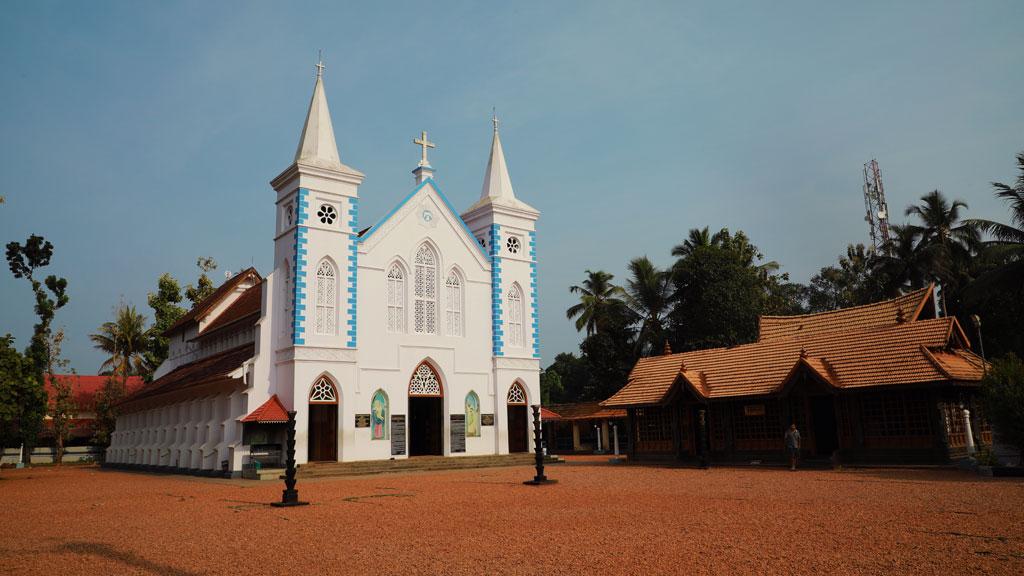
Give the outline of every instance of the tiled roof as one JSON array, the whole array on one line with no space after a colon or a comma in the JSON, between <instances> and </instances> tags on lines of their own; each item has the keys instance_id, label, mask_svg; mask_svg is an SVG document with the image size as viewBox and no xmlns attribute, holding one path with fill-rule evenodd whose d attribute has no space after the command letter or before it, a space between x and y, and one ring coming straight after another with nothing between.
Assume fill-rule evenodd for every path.
<instances>
[{"instance_id":1,"label":"tiled roof","mask_svg":"<svg viewBox=\"0 0 1024 576\"><path fill-rule=\"evenodd\" d=\"M170 335L179 328L199 319L208 312L226 295L241 283L244 279L254 278L257 282L263 279L254 268L250 267L222 283L210 296L195 305L162 334L165 336Z\"/></svg>"},{"instance_id":2,"label":"tiled roof","mask_svg":"<svg viewBox=\"0 0 1024 576\"><path fill-rule=\"evenodd\" d=\"M257 315L262 311L262 292L265 282L261 281L244 292L226 309L217 316L214 320L204 327L201 334L205 335L244 319Z\"/></svg>"},{"instance_id":3,"label":"tiled roof","mask_svg":"<svg viewBox=\"0 0 1024 576\"><path fill-rule=\"evenodd\" d=\"M231 373L237 370L256 353L254 344L250 343L196 361L179 367L122 400L122 409L128 411L143 403L153 402L157 404L174 401L178 398L201 389L204 393L211 388L222 386L229 387L239 384L242 378L232 378Z\"/></svg>"},{"instance_id":4,"label":"tiled roof","mask_svg":"<svg viewBox=\"0 0 1024 576\"><path fill-rule=\"evenodd\" d=\"M900 316L904 321L911 322L919 319L932 317L925 305L932 302L933 286L928 286L893 299L870 304L821 313L791 316L761 316L758 342L790 337L800 337L824 332L845 331L858 331L897 324Z\"/></svg>"},{"instance_id":5,"label":"tiled roof","mask_svg":"<svg viewBox=\"0 0 1024 576\"><path fill-rule=\"evenodd\" d=\"M540 409L540 415L542 420L547 421L555 421L560 419L562 417L560 415L547 408L542 406Z\"/></svg>"},{"instance_id":6,"label":"tiled roof","mask_svg":"<svg viewBox=\"0 0 1024 576\"><path fill-rule=\"evenodd\" d=\"M263 404L241 420L243 422L266 423L284 423L288 421L288 416L287 411L275 393Z\"/></svg>"},{"instance_id":7,"label":"tiled roof","mask_svg":"<svg viewBox=\"0 0 1024 576\"><path fill-rule=\"evenodd\" d=\"M977 382L983 376L983 365L980 358L965 348L966 342L955 318L938 318L855 331L819 332L797 337L780 338L727 348L717 348L640 359L632 371L625 387L602 404L608 408L660 403L666 400L678 378L691 385L695 395L702 398L763 395L778 392L788 380L802 368L808 369L827 385L842 389L943 381Z\"/></svg>"},{"instance_id":8,"label":"tiled roof","mask_svg":"<svg viewBox=\"0 0 1024 576\"><path fill-rule=\"evenodd\" d=\"M88 412L94 409L96 395L100 392L111 377L104 375L57 374L59 375L47 375L44 383L44 387L51 405L54 400L55 394L52 382L53 377L64 380L71 379L71 390L78 410ZM144 386L144 380L138 376L129 376L126 382L126 394L132 394ZM120 377L117 378L120 383Z\"/></svg>"},{"instance_id":9,"label":"tiled roof","mask_svg":"<svg viewBox=\"0 0 1024 576\"><path fill-rule=\"evenodd\" d=\"M624 418L626 414L624 409L604 408L598 400L591 402L587 402L568 404L559 404L551 405L550 408L557 416L549 419L546 415L545 420L557 421L560 420L565 421L599 419L620 418Z\"/></svg>"}]
</instances>

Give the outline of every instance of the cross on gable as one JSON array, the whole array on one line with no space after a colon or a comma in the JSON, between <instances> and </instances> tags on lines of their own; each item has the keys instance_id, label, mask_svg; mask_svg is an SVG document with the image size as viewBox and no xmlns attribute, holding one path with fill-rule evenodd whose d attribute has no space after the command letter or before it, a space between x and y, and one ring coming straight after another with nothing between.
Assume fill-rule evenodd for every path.
<instances>
[{"instance_id":1,"label":"cross on gable","mask_svg":"<svg viewBox=\"0 0 1024 576\"><path fill-rule=\"evenodd\" d=\"M426 131L421 131L421 137L413 140L414 144L421 146L422 150L422 155L418 166L424 167L428 167L430 166L427 155L427 148L436 148L436 145L428 140Z\"/></svg>"}]
</instances>

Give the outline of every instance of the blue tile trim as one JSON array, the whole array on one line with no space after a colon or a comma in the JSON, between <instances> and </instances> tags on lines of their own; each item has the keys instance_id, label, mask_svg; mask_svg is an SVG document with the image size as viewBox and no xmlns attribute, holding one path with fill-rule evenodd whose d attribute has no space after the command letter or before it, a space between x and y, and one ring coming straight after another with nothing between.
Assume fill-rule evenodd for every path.
<instances>
[{"instance_id":1,"label":"blue tile trim","mask_svg":"<svg viewBox=\"0 0 1024 576\"><path fill-rule=\"evenodd\" d=\"M351 198L348 213L350 217L349 225L350 229L349 242L348 271L348 329L346 335L348 336L347 347L352 348L357 348L357 281L358 259L358 198Z\"/></svg>"},{"instance_id":2,"label":"blue tile trim","mask_svg":"<svg viewBox=\"0 0 1024 576\"><path fill-rule=\"evenodd\" d=\"M292 332L293 345L301 345L305 343L304 332L306 287L305 277L307 261L306 257L308 238L307 215L309 205L308 201L309 189L299 188L297 194L297 207L296 226L294 234L294 252L293 256L294 268L294 280Z\"/></svg>"},{"instance_id":3,"label":"blue tile trim","mask_svg":"<svg viewBox=\"0 0 1024 576\"><path fill-rule=\"evenodd\" d=\"M529 238L530 268L530 288L532 328L533 357L539 359L540 355L539 324L538 292L537 283L536 235L536 231L529 231Z\"/></svg>"},{"instance_id":4,"label":"blue tile trim","mask_svg":"<svg viewBox=\"0 0 1024 576\"><path fill-rule=\"evenodd\" d=\"M488 246L491 265L492 289L492 352L494 356L503 356L502 290L500 249L501 245L500 238L500 225L492 223L489 233Z\"/></svg>"},{"instance_id":5,"label":"blue tile trim","mask_svg":"<svg viewBox=\"0 0 1024 576\"><path fill-rule=\"evenodd\" d=\"M358 241L363 242L370 238L375 232L426 185L430 183L450 212L460 224L473 244L478 248L485 257L489 256L481 246L472 233L457 211L437 184L433 179L428 178L414 188L405 198L364 234Z\"/></svg>"}]
</instances>

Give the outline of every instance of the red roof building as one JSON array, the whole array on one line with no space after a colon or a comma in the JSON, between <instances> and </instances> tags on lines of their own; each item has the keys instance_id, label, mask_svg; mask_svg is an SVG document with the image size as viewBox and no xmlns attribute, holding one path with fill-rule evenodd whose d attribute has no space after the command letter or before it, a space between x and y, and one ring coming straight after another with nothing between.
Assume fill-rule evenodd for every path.
<instances>
[{"instance_id":1,"label":"red roof building","mask_svg":"<svg viewBox=\"0 0 1024 576\"><path fill-rule=\"evenodd\" d=\"M47 375L44 386L51 409L57 394L53 384L55 379L70 384L71 391L75 406L75 417L71 420L70 431L71 435L70 442L79 443L90 440L95 430L95 410L97 397L111 377L103 375L58 374L60 375ZM127 378L125 394L132 394L143 388L144 382L141 377L133 376ZM48 429L52 429L52 418L48 415L45 420L45 424Z\"/></svg>"},{"instance_id":2,"label":"red roof building","mask_svg":"<svg viewBox=\"0 0 1024 576\"><path fill-rule=\"evenodd\" d=\"M803 438L801 449L807 457L881 461L941 461L963 454L967 441L963 407L972 408L974 392L985 371L985 362L971 350L969 341L955 318L934 318L934 292L930 286L884 302L816 314L761 318L759 340L750 344L641 358L635 365L625 386L601 405L627 410L634 457L712 458L741 461L770 459L782 456L784 431L795 422ZM973 410L973 434L986 442L990 433L978 410Z\"/></svg>"}]
</instances>

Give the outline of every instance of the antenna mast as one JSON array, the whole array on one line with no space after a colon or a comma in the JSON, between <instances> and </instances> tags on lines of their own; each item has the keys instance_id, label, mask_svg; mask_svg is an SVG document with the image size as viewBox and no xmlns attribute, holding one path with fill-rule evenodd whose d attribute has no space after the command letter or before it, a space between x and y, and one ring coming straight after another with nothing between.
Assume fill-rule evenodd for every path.
<instances>
[{"instance_id":1,"label":"antenna mast","mask_svg":"<svg viewBox=\"0 0 1024 576\"><path fill-rule=\"evenodd\" d=\"M866 213L865 219L869 224L872 244L876 252L884 252L888 254L890 250L889 241L889 234L888 211L878 164L873 158L869 163L864 164L863 169L864 182L863 189Z\"/></svg>"}]
</instances>

